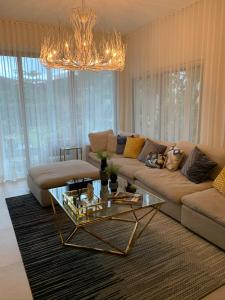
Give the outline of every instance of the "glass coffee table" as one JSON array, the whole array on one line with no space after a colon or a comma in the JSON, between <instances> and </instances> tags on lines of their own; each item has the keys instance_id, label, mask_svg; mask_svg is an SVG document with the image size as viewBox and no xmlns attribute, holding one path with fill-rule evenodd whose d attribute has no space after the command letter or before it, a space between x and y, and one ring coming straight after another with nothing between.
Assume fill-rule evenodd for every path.
<instances>
[{"instance_id":1,"label":"glass coffee table","mask_svg":"<svg viewBox=\"0 0 225 300\"><path fill-rule=\"evenodd\" d=\"M141 195L138 202L132 203L125 203L123 201L116 201L112 194L105 200L103 201L100 196L101 186L101 180L94 180L93 184L95 199L93 198L94 205L92 205L88 208L81 205L79 207L79 211L71 205L67 200L67 196L72 194L68 190L67 186L49 189L53 211L55 218L55 223L62 245L77 248L96 251L125 256L130 252L135 243L152 220L162 205L165 201L161 198L144 190L144 189L137 187L136 195ZM121 222L127 222L131 224L132 230L125 248L122 249L97 233L90 229L93 224L108 222L111 220ZM110 248L91 247L75 243L76 234L80 231L84 231L93 237L99 240ZM62 231L61 216L57 213L56 202L66 214L72 225L70 233L65 236ZM119 185L118 191L125 192L126 180L120 178L118 179ZM141 211L142 209L144 213L139 218L138 211ZM133 218L127 218L127 215L131 216ZM142 223L144 219L144 226ZM82 212L80 209L81 206Z\"/></svg>"}]
</instances>

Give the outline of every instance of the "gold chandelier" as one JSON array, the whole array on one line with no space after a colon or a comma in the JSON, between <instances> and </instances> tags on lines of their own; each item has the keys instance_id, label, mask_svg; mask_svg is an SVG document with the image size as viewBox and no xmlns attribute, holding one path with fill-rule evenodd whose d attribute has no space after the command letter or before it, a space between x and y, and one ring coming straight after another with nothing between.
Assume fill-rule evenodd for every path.
<instances>
[{"instance_id":1,"label":"gold chandelier","mask_svg":"<svg viewBox=\"0 0 225 300\"><path fill-rule=\"evenodd\" d=\"M96 22L96 15L93 10L85 7L84 0L82 2L82 7L80 7L73 9L70 21L71 21L73 28L72 32L60 26L59 26L58 30L50 30L44 39L41 48L40 58L42 63L49 68L61 68L67 70L89 70L93 71L110 70L116 70L121 71L124 69L125 61L125 52L126 48L124 42L123 44L121 33L117 32L113 32L112 34L105 34L97 46L93 36L93 28Z\"/></svg>"}]
</instances>

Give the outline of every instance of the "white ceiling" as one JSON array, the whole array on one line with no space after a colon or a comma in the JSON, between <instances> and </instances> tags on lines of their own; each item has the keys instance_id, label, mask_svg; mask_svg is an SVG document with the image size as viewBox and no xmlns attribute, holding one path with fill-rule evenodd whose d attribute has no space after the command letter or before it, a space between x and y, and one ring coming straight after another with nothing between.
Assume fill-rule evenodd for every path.
<instances>
[{"instance_id":1,"label":"white ceiling","mask_svg":"<svg viewBox=\"0 0 225 300\"><path fill-rule=\"evenodd\" d=\"M176 10L178 10L185 7L198 0L86 0L86 6L91 7L97 14L97 29L115 29L124 33L124 34L144 25L155 19L169 14ZM0 18L27 21L31 21L41 23L49 23L57 24L58 22L68 24L68 20L72 8L76 7L81 5L81 0L0 0Z\"/></svg>"}]
</instances>

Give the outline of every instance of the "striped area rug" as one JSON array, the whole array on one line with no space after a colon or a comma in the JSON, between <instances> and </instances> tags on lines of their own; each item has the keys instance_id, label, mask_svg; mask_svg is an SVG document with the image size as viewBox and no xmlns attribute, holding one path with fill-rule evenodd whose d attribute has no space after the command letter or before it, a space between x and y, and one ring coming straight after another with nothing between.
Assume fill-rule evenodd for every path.
<instances>
[{"instance_id":1,"label":"striped area rug","mask_svg":"<svg viewBox=\"0 0 225 300\"><path fill-rule=\"evenodd\" d=\"M175 221L160 212L138 241L131 253L126 257L122 257L64 247L60 245L58 236L55 230L51 208L42 208L31 194L6 199L12 221L34 299L68 299L116 299L160 300L169 299L199 299L225 284L225 253L186 229ZM120 245L126 240L128 231L131 230L128 223L124 224L109 221L99 225L94 229ZM91 239L85 233L78 236L81 243L97 245L97 241ZM65 224L65 230L70 226ZM63 221L65 216L61 213Z\"/></svg>"}]
</instances>

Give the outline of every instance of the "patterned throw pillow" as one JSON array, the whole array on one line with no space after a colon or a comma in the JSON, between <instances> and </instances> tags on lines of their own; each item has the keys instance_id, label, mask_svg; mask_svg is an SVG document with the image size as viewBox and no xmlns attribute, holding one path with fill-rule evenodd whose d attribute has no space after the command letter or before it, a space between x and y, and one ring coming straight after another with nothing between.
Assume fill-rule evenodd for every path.
<instances>
[{"instance_id":1,"label":"patterned throw pillow","mask_svg":"<svg viewBox=\"0 0 225 300\"><path fill-rule=\"evenodd\" d=\"M157 153L164 154L165 150L166 150L167 146L159 144L149 139L146 139L144 146L142 149L142 150L138 156L138 160L145 162L147 159L148 154L153 153Z\"/></svg>"},{"instance_id":2,"label":"patterned throw pillow","mask_svg":"<svg viewBox=\"0 0 225 300\"><path fill-rule=\"evenodd\" d=\"M123 155L124 157L133 158L137 158L144 144L145 140L144 138L136 137L128 137L127 140Z\"/></svg>"},{"instance_id":3,"label":"patterned throw pillow","mask_svg":"<svg viewBox=\"0 0 225 300\"><path fill-rule=\"evenodd\" d=\"M151 168L156 168L160 169L164 168L167 156L159 153L150 153L147 157L146 162L145 160L145 165Z\"/></svg>"},{"instance_id":4,"label":"patterned throw pillow","mask_svg":"<svg viewBox=\"0 0 225 300\"><path fill-rule=\"evenodd\" d=\"M217 164L209 159L205 154L198 149L198 147L195 147L190 154L181 170L181 173L191 181L195 183L199 183L204 181L209 177L209 173Z\"/></svg>"},{"instance_id":5,"label":"patterned throw pillow","mask_svg":"<svg viewBox=\"0 0 225 300\"><path fill-rule=\"evenodd\" d=\"M216 178L213 183L213 187L223 194L225 195L225 166Z\"/></svg>"},{"instance_id":6,"label":"patterned throw pillow","mask_svg":"<svg viewBox=\"0 0 225 300\"><path fill-rule=\"evenodd\" d=\"M176 171L178 169L181 162L184 156L184 151L174 146L172 146L169 150L167 154L166 167L168 169L172 171Z\"/></svg>"}]
</instances>

